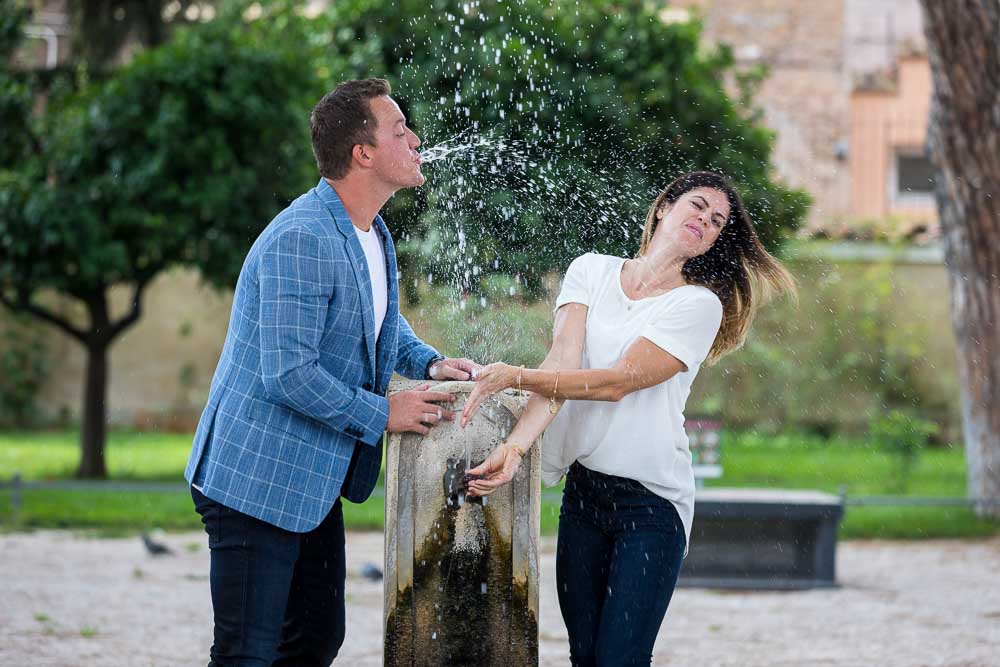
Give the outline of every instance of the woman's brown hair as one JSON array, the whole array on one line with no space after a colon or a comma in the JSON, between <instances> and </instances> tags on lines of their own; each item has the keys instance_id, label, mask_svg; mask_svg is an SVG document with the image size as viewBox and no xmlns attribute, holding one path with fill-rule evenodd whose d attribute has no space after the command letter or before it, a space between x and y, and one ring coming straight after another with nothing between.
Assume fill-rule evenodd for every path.
<instances>
[{"instance_id":1,"label":"woman's brown hair","mask_svg":"<svg viewBox=\"0 0 1000 667\"><path fill-rule=\"evenodd\" d=\"M638 257L646 255L658 224L657 213L675 202L688 191L701 187L711 188L726 194L730 208L729 216L719 236L710 249L701 255L689 258L681 270L687 283L701 285L713 291L723 304L723 316L721 326L709 353L706 364L711 366L726 354L742 347L759 306L777 295L786 294L796 297L796 286L792 276L783 265L766 251L755 232L753 223L737 191L725 176L713 172L698 171L685 174L668 185L655 199L647 215Z\"/></svg>"}]
</instances>

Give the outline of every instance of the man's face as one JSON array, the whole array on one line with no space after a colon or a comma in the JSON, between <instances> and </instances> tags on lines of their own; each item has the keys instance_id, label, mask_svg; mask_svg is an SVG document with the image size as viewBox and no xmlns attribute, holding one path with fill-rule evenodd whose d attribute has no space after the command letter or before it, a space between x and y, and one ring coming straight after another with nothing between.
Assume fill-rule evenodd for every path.
<instances>
[{"instance_id":1,"label":"man's face","mask_svg":"<svg viewBox=\"0 0 1000 667\"><path fill-rule=\"evenodd\" d=\"M367 148L373 161L373 168L382 181L396 189L421 186L426 180L420 171L420 157L416 150L421 143L419 137L406 126L406 119L396 102L390 96L380 96L370 100L370 108L377 121L376 140L377 146Z\"/></svg>"}]
</instances>

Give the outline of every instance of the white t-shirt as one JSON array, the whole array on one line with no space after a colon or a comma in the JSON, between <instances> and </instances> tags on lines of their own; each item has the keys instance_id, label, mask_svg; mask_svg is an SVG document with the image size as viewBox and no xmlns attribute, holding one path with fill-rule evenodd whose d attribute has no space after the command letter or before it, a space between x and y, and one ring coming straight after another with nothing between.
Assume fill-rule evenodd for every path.
<instances>
[{"instance_id":1,"label":"white t-shirt","mask_svg":"<svg viewBox=\"0 0 1000 667\"><path fill-rule=\"evenodd\" d=\"M655 386L631 393L618 402L567 400L545 433L542 456L542 477L547 485L557 484L574 460L591 470L635 480L675 505L690 540L695 488L683 412L694 378L712 346L722 320L723 308L717 296L704 286L684 285L659 296L634 301L628 298L621 287L622 258L588 253L574 260L567 271L555 307L574 302L588 306L582 368L611 368L640 335L683 362L688 369Z\"/></svg>"},{"instance_id":2,"label":"white t-shirt","mask_svg":"<svg viewBox=\"0 0 1000 667\"><path fill-rule=\"evenodd\" d=\"M354 228L366 257L373 297L375 333L375 337L377 341L387 310L387 288L386 265L382 242L377 227L373 226L366 232L355 226Z\"/></svg>"}]
</instances>

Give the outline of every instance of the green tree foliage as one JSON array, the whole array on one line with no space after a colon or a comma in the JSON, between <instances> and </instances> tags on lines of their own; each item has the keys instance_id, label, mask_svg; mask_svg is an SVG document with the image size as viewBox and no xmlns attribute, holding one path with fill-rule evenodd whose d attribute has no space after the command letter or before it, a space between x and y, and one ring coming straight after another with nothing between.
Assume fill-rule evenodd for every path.
<instances>
[{"instance_id":1,"label":"green tree foliage","mask_svg":"<svg viewBox=\"0 0 1000 667\"><path fill-rule=\"evenodd\" d=\"M738 75L729 49L706 50L700 43L700 22L666 24L660 17L661 4L635 0L616 3L537 0L502 1L423 0L347 0L335 2L319 24L327 28L330 51L346 63L349 76L388 75L397 96L405 102L417 128L431 143L461 133L505 139L504 147L477 157L462 156L425 167L432 187L393 200L392 223L411 243L401 243L405 261L419 258L425 266L470 288L477 284L476 271L518 273L537 286L544 272L564 269L572 257L589 250L631 255L637 249L644 215L655 193L680 172L698 168L716 169L731 175L740 186L766 243L772 248L800 221L808 201L805 193L776 184L769 171L773 134L754 121L754 111L741 101L753 76ZM725 92L729 76L741 93L736 100Z\"/></svg>"},{"instance_id":2,"label":"green tree foliage","mask_svg":"<svg viewBox=\"0 0 1000 667\"><path fill-rule=\"evenodd\" d=\"M144 289L162 270L181 265L196 267L215 285L233 285L248 247L273 215L312 182L306 109L320 91L299 20L286 12L248 25L236 14L178 32L171 43L139 54L133 61L100 82L81 78L59 95L51 94L42 113L28 116L17 137L26 148L6 151L0 169L0 301L11 310L31 314L62 329L87 347L89 361L84 395L82 476L104 476L103 456L107 351L113 341L140 318ZM5 69L0 86L4 111L21 103L25 77ZM63 295L82 305L88 317L71 319L45 301L45 292ZM133 297L125 314L111 312L107 290L118 285L131 285Z\"/></svg>"}]
</instances>

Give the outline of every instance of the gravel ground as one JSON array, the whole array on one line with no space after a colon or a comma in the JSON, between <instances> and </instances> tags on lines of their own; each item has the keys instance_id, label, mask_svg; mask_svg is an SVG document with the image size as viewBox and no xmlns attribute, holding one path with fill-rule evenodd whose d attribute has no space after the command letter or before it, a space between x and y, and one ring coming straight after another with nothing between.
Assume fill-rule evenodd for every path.
<instances>
[{"instance_id":1,"label":"gravel ground","mask_svg":"<svg viewBox=\"0 0 1000 667\"><path fill-rule=\"evenodd\" d=\"M1000 667L1000 538L985 541L841 542L838 552L839 589L802 592L756 593L680 589L676 593L656 646L654 665L733 667L835 666L928 667ZM0 535L0 665L90 667L124 665L184 666L205 664L212 637L206 540L202 532L160 536L175 554L152 558L138 539L99 539L58 531ZM358 575L364 562L382 563L382 538L380 534L360 533L348 535L348 635L337 665L364 667L381 664L381 582L369 582ZM565 631L559 614L554 583L554 538L542 540L541 665L568 665Z\"/></svg>"}]
</instances>

